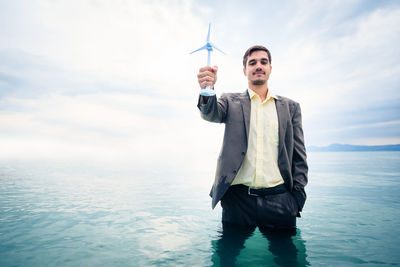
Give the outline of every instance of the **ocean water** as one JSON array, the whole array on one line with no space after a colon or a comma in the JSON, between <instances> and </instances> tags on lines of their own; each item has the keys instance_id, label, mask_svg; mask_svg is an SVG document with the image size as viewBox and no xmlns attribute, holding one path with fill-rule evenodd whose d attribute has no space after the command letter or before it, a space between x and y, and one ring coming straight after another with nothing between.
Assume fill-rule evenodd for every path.
<instances>
[{"instance_id":1,"label":"ocean water","mask_svg":"<svg viewBox=\"0 0 400 267\"><path fill-rule=\"evenodd\" d=\"M209 194L213 170L206 170L202 173L188 173L154 170L140 174L131 166L118 167L105 164L93 164L74 162L40 161L0 161L0 266L225 266L232 266L234 262L238 266L400 266L400 152L314 152L308 154L310 169L307 201L295 234L291 236L270 236L263 234L257 229L246 236L241 247L233 249L232 245L241 235L236 232L221 232L221 206L211 211Z\"/></svg>"}]
</instances>

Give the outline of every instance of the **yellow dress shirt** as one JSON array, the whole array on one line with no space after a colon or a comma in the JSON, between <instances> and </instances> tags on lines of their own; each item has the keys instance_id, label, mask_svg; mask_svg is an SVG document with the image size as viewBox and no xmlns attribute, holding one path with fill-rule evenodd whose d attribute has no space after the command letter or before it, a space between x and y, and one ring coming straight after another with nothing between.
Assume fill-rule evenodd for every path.
<instances>
[{"instance_id":1,"label":"yellow dress shirt","mask_svg":"<svg viewBox=\"0 0 400 267\"><path fill-rule=\"evenodd\" d=\"M278 165L278 147L279 141L278 118L275 103L276 96L272 94L269 89L266 99L262 102L259 96L249 88L248 91L251 101L250 127L249 132L248 149L242 164L232 184L242 184L256 188L262 188L273 187L285 183L280 173Z\"/></svg>"}]
</instances>

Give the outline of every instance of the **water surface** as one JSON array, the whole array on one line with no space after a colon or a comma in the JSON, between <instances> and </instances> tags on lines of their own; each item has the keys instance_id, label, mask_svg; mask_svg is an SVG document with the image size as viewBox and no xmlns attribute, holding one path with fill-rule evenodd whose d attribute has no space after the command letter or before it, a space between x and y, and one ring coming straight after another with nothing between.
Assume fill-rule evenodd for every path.
<instances>
[{"instance_id":1,"label":"water surface","mask_svg":"<svg viewBox=\"0 0 400 267\"><path fill-rule=\"evenodd\" d=\"M238 238L235 234L223 234L220 223L221 211L219 206L212 211L208 195L212 180L212 170L194 174L189 172L154 170L140 173L133 167L99 164L47 161L4 161L0 162L0 266L92 266L96 265L133 266L219 266L223 259L231 256L229 238ZM236 266L309 266L389 266L400 265L400 152L314 152L309 154L310 176L307 188L308 198L295 235L274 243L257 229L248 236L236 259Z\"/></svg>"}]
</instances>

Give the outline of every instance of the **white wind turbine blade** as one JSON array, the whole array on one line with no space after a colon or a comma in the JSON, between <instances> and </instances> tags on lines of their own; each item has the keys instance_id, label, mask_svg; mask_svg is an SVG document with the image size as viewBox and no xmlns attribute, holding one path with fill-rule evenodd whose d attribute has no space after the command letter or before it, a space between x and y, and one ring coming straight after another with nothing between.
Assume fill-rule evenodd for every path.
<instances>
[{"instance_id":1,"label":"white wind turbine blade","mask_svg":"<svg viewBox=\"0 0 400 267\"><path fill-rule=\"evenodd\" d=\"M210 37L210 33L211 23L209 23L209 27L207 37L206 42L209 43Z\"/></svg>"},{"instance_id":2,"label":"white wind turbine blade","mask_svg":"<svg viewBox=\"0 0 400 267\"><path fill-rule=\"evenodd\" d=\"M213 44L214 43L210 43L212 47L219 51L220 52L224 54L227 54L224 52Z\"/></svg>"},{"instance_id":3,"label":"white wind turbine blade","mask_svg":"<svg viewBox=\"0 0 400 267\"><path fill-rule=\"evenodd\" d=\"M201 50L206 49L207 49L207 45L205 45L189 53L192 54Z\"/></svg>"}]
</instances>

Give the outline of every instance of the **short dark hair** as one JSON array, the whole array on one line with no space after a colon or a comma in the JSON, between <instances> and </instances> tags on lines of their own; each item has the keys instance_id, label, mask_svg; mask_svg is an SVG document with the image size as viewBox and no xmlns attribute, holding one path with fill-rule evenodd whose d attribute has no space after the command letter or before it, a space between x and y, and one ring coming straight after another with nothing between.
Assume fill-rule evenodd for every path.
<instances>
[{"instance_id":1,"label":"short dark hair","mask_svg":"<svg viewBox=\"0 0 400 267\"><path fill-rule=\"evenodd\" d=\"M243 57L243 66L246 67L247 60L248 58L253 52L258 51L265 51L267 53L269 61L270 64L271 62L271 54L269 50L265 47L260 45L255 45L251 47L245 52L245 53Z\"/></svg>"}]
</instances>

